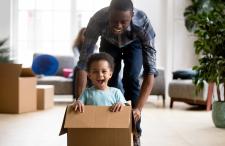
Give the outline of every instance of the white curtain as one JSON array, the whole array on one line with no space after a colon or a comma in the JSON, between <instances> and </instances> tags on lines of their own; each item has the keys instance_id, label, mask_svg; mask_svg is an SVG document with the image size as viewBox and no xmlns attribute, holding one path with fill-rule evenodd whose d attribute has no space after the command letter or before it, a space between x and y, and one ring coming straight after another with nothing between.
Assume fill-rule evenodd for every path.
<instances>
[{"instance_id":1,"label":"white curtain","mask_svg":"<svg viewBox=\"0 0 225 146\"><path fill-rule=\"evenodd\" d=\"M14 3L13 12L14 10L13 16L17 24L14 26L12 35L16 36L13 41L16 52L16 58L17 62L23 64L23 66L31 66L33 57L33 53L37 52L50 54L73 55L71 47L74 39L76 36L80 28L86 26L90 17L99 9L109 5L110 0L17 0L17 2L12 2Z\"/></svg>"}]
</instances>

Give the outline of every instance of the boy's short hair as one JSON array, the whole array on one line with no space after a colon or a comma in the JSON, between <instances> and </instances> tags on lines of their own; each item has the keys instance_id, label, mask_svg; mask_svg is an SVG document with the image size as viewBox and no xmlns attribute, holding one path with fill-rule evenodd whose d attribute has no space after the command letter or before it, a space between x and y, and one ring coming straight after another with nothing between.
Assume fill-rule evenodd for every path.
<instances>
[{"instance_id":1,"label":"boy's short hair","mask_svg":"<svg viewBox=\"0 0 225 146\"><path fill-rule=\"evenodd\" d=\"M91 68L92 63L98 61L103 60L107 61L112 72L114 69L114 60L113 58L110 54L103 52L100 53L95 53L89 56L88 59L86 68L87 72L89 72Z\"/></svg>"}]
</instances>

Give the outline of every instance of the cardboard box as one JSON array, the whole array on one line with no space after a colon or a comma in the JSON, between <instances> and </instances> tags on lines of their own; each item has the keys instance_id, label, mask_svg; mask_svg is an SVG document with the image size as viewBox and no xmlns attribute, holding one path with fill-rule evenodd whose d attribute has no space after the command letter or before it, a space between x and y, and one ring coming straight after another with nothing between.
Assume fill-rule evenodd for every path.
<instances>
[{"instance_id":1,"label":"cardboard box","mask_svg":"<svg viewBox=\"0 0 225 146\"><path fill-rule=\"evenodd\" d=\"M25 112L36 111L37 104L36 91L36 78L32 72L30 68L22 68L22 65L20 64L0 63L0 70L1 68L0 75L0 113L21 113Z\"/></svg>"},{"instance_id":2,"label":"cardboard box","mask_svg":"<svg viewBox=\"0 0 225 146\"><path fill-rule=\"evenodd\" d=\"M38 85L36 86L37 90L37 108L38 110L42 110L53 107L54 103L54 86L52 85Z\"/></svg>"},{"instance_id":3,"label":"cardboard box","mask_svg":"<svg viewBox=\"0 0 225 146\"><path fill-rule=\"evenodd\" d=\"M67 133L67 146L124 146L133 146L132 127L131 106L125 106L121 112L110 112L109 107L103 106L85 106L85 110L84 113L75 112L71 106L68 106L65 113L62 126L61 128L60 135Z\"/></svg>"}]
</instances>

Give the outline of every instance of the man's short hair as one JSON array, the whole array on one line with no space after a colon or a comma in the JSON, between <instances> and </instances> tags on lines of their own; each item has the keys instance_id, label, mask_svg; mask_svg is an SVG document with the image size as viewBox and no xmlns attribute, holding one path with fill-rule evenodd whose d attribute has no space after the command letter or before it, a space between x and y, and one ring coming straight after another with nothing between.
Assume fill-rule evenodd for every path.
<instances>
[{"instance_id":1,"label":"man's short hair","mask_svg":"<svg viewBox=\"0 0 225 146\"><path fill-rule=\"evenodd\" d=\"M89 72L91 68L92 63L96 62L97 61L103 60L107 61L112 72L114 69L114 60L113 58L110 54L103 52L100 53L95 53L88 57L87 66L87 72Z\"/></svg>"},{"instance_id":2,"label":"man's short hair","mask_svg":"<svg viewBox=\"0 0 225 146\"><path fill-rule=\"evenodd\" d=\"M115 10L126 11L128 10L133 11L133 4L131 0L111 0L110 6L109 6L111 10Z\"/></svg>"}]
</instances>

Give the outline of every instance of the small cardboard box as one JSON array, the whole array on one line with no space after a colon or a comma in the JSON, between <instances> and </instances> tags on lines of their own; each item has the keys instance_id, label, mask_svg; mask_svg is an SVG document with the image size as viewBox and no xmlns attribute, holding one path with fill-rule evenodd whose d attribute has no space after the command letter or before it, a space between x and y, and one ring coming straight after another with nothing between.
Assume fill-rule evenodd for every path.
<instances>
[{"instance_id":1,"label":"small cardboard box","mask_svg":"<svg viewBox=\"0 0 225 146\"><path fill-rule=\"evenodd\" d=\"M0 113L21 113L25 112L36 111L37 107L36 88L36 78L32 72L30 68L22 68L22 65L20 64L0 63Z\"/></svg>"},{"instance_id":2,"label":"small cardboard box","mask_svg":"<svg viewBox=\"0 0 225 146\"><path fill-rule=\"evenodd\" d=\"M54 103L54 86L52 85L38 85L36 86L37 90L37 108L38 110L42 110L53 107Z\"/></svg>"},{"instance_id":3,"label":"small cardboard box","mask_svg":"<svg viewBox=\"0 0 225 146\"><path fill-rule=\"evenodd\" d=\"M61 130L60 135L67 133L67 146L75 146L73 145L80 146L133 146L132 131L132 123L131 110L131 106L125 106L121 112L110 112L109 107L105 106L85 106L85 110L84 113L75 112L71 106L68 106L65 113Z\"/></svg>"}]
</instances>

